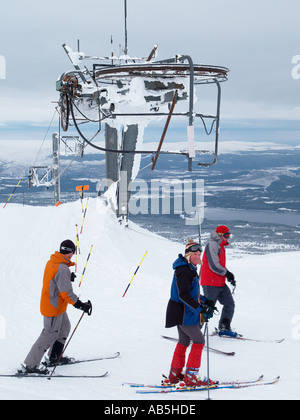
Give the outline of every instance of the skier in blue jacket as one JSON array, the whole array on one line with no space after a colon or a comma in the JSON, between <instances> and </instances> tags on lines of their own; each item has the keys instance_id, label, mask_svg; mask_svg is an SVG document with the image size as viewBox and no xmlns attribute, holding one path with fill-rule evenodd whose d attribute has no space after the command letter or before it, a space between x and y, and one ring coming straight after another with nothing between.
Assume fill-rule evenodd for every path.
<instances>
[{"instance_id":1,"label":"skier in blue jacket","mask_svg":"<svg viewBox=\"0 0 300 420\"><path fill-rule=\"evenodd\" d=\"M201 256L202 249L200 245L192 240L189 240L185 250L185 255L180 254L173 265L174 273L171 289L171 296L168 304L166 316L166 328L177 326L179 339L174 352L169 377L169 382L174 383L183 380L187 386L198 386L208 384L197 378L201 362L202 352L205 344L205 340L201 328L201 324L213 316L214 308L214 302L200 295L200 291L199 276L197 272L197 265L202 265ZM185 357L187 349L192 339L193 342L186 366L185 375L183 372L185 365ZM209 384L213 384L212 380Z\"/></svg>"}]
</instances>

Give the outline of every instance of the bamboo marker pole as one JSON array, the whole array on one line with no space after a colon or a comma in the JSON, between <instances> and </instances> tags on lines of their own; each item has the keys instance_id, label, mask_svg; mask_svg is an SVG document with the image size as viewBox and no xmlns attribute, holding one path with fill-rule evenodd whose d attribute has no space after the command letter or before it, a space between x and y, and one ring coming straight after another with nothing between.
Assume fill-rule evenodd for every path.
<instances>
[{"instance_id":1,"label":"bamboo marker pole","mask_svg":"<svg viewBox=\"0 0 300 420\"><path fill-rule=\"evenodd\" d=\"M144 259L145 258L148 251L146 251L142 259L134 273L124 293L122 297L124 298L125 294L126 296L127 291L129 288L134 278L142 263Z\"/></svg>"},{"instance_id":2,"label":"bamboo marker pole","mask_svg":"<svg viewBox=\"0 0 300 420\"><path fill-rule=\"evenodd\" d=\"M82 234L84 222L85 220L87 210L89 199L89 198L88 196L84 212L82 223L80 234Z\"/></svg>"},{"instance_id":3,"label":"bamboo marker pole","mask_svg":"<svg viewBox=\"0 0 300 420\"><path fill-rule=\"evenodd\" d=\"M88 262L93 248L93 245L92 245L89 252L86 262L85 266L82 273L81 279L79 284L79 288L80 287L85 273Z\"/></svg>"},{"instance_id":4,"label":"bamboo marker pole","mask_svg":"<svg viewBox=\"0 0 300 420\"><path fill-rule=\"evenodd\" d=\"M11 194L6 202L3 207L4 209L8 203L16 190L21 182L22 180L22 178L21 178Z\"/></svg>"}]
</instances>

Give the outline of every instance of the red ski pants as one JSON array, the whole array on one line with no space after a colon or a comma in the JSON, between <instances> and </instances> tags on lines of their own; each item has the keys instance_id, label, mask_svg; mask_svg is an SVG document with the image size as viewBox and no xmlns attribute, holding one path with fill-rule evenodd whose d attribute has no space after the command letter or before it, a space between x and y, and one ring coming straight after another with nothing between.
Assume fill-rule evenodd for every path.
<instances>
[{"instance_id":1,"label":"red ski pants","mask_svg":"<svg viewBox=\"0 0 300 420\"><path fill-rule=\"evenodd\" d=\"M193 343L188 359L187 363L187 367L199 368L201 366L201 362L202 352L205 344L201 344ZM176 346L173 356L171 367L174 368L179 369L183 369L185 365L185 359L187 347L182 345L183 344L178 343Z\"/></svg>"}]
</instances>

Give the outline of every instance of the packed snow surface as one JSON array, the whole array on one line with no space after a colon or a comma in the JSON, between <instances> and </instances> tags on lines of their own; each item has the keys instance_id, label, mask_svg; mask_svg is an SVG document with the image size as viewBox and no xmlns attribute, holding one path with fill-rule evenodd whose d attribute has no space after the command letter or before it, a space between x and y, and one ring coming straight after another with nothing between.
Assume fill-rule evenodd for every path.
<instances>
[{"instance_id":1,"label":"packed snow surface","mask_svg":"<svg viewBox=\"0 0 300 420\"><path fill-rule=\"evenodd\" d=\"M108 370L108 376L101 379L31 379L0 378L0 399L37 399L164 400L199 400L206 398L206 393L190 393L159 395L138 395L133 388L123 385L124 382L160 383L162 373L168 374L175 343L162 339L161 334L177 336L176 329L164 329L165 314L173 272L172 263L184 249L184 237L181 244L168 241L131 223L126 227L120 224L101 199L90 199L80 240L80 252L74 290L82 301L91 300L93 304L92 316L84 316L65 354L77 358L87 358L111 354L120 350L121 356L116 359L56 368L59 374L100 374ZM248 256L229 249L227 267L236 275L237 287L235 292L236 312L232 326L245 336L260 339L286 339L282 344L248 342L210 337L210 346L227 351L235 351L236 355L231 357L210 353L210 377L221 381L254 379L263 373L268 380L280 375L281 379L276 385L234 390L219 390L210 392L213 399L241 400L274 399L298 399L300 394L299 367L300 341L300 296L299 279L300 265L299 252ZM83 216L80 201L53 207L31 207L10 203L0 211L1 233L0 346L1 350L0 373L14 373L20 366L42 329L42 317L38 311L44 267L51 254L57 250L61 241L68 238L75 241L76 223L81 230ZM73 330L82 313L69 305L68 312ZM146 250L148 252L124 298L122 296ZM80 289L78 286L91 244L93 249ZM206 376L206 352L203 352L201 375ZM211 333L218 322L218 315L208 323Z\"/></svg>"}]
</instances>

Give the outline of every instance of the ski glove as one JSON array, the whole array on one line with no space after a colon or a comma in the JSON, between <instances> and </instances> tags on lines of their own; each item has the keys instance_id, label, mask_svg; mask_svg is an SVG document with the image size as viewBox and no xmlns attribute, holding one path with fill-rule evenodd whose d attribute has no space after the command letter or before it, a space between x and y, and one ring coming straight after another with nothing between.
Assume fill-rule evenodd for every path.
<instances>
[{"instance_id":1,"label":"ski glove","mask_svg":"<svg viewBox=\"0 0 300 420\"><path fill-rule=\"evenodd\" d=\"M92 305L90 301L84 303L82 302L78 299L74 306L77 309L79 309L86 313L90 316L92 312Z\"/></svg>"},{"instance_id":2,"label":"ski glove","mask_svg":"<svg viewBox=\"0 0 300 420\"><path fill-rule=\"evenodd\" d=\"M231 283L235 288L236 284L235 278L234 274L227 270L226 275L226 277L229 283Z\"/></svg>"},{"instance_id":3,"label":"ski glove","mask_svg":"<svg viewBox=\"0 0 300 420\"><path fill-rule=\"evenodd\" d=\"M212 300L201 296L201 306L200 304L201 309L201 313L203 317L205 322L209 320L208 319L212 318L214 314L214 311L218 309L215 306L215 302Z\"/></svg>"},{"instance_id":4,"label":"ski glove","mask_svg":"<svg viewBox=\"0 0 300 420\"><path fill-rule=\"evenodd\" d=\"M207 322L209 319L213 317L214 313L214 309L207 306L202 306L201 313L205 322Z\"/></svg>"}]
</instances>

